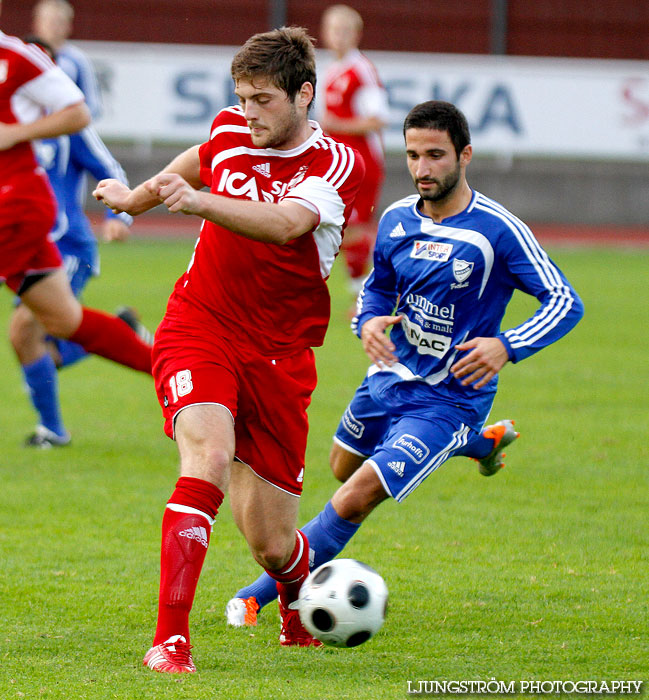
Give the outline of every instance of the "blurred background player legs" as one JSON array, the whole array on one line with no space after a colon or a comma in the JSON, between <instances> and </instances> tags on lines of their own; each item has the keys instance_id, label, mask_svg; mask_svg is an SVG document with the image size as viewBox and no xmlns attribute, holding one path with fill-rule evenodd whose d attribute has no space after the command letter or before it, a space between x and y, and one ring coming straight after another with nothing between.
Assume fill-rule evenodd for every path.
<instances>
[{"instance_id":1,"label":"blurred background player legs","mask_svg":"<svg viewBox=\"0 0 649 700\"><path fill-rule=\"evenodd\" d=\"M64 446L70 443L70 436L64 425L59 399L58 382L58 370L72 365L89 355L79 343L52 337L25 304L19 304L12 315L9 331L10 340L20 364L30 400L38 416L38 423L35 430L25 439L25 446L40 448ZM74 295L78 297L92 274L92 267L80 258L64 256L64 266ZM117 314L117 318L124 322L149 346L152 342L152 336L139 321L134 310L124 306Z\"/></svg>"},{"instance_id":2,"label":"blurred background player legs","mask_svg":"<svg viewBox=\"0 0 649 700\"><path fill-rule=\"evenodd\" d=\"M151 373L151 349L121 320L81 306L71 291L58 249L48 237L55 220L56 208L52 190L42 168L38 165L32 146L33 141L77 132L88 125L90 116L81 91L40 49L0 32L0 43L7 72L13 79L0 82L0 107L3 115L0 130L0 280L16 293L50 334L78 342L87 350L147 373ZM32 360L40 359L38 353Z\"/></svg>"},{"instance_id":3,"label":"blurred background player legs","mask_svg":"<svg viewBox=\"0 0 649 700\"><path fill-rule=\"evenodd\" d=\"M332 5L323 12L321 32L325 46L332 52L335 61L328 69L324 78L324 112L319 116L323 130L338 140L356 149L365 160L366 174L354 204L354 208L341 248L348 272L350 291L356 296L362 287L362 283L369 271L376 232L376 208L379 202L385 169L381 130L386 126L389 116L387 94L372 63L358 49L362 37L363 21L359 13L348 5Z\"/></svg>"},{"instance_id":4,"label":"blurred background player legs","mask_svg":"<svg viewBox=\"0 0 649 700\"><path fill-rule=\"evenodd\" d=\"M9 331L10 340L20 365L31 402L38 415L37 429L25 439L25 446L44 448L68 445L71 437L64 426L59 399L57 370L66 365L71 364L88 355L80 345L66 341L57 341L50 337L29 308L23 304L19 304L11 317ZM92 267L80 258L69 256L64 258L64 265L73 293L78 297L92 273Z\"/></svg>"},{"instance_id":5,"label":"blurred background player legs","mask_svg":"<svg viewBox=\"0 0 649 700\"><path fill-rule=\"evenodd\" d=\"M98 180L112 177L126 183L126 176L121 166L113 157L93 127L89 126L78 133L40 140L34 144L38 161L46 171L57 202L57 218L49 237L56 243L63 258L64 268L74 295L79 298L89 279L99 273L97 241L84 210L86 189L85 182L88 172ZM50 337L31 311L23 304L19 303L10 321L10 340L20 363L30 398L39 418L36 431L27 438L25 445L44 448L69 444L70 437L64 426L58 398L58 384L56 370L73 364L88 355L79 344ZM103 238L108 241L126 240L133 218L125 214L116 215L108 210L101 228ZM40 47L56 62L57 56L53 48L41 38L35 36L25 40ZM141 327L132 309L124 309L120 312L122 318L137 332ZM62 13L59 1L52 3L48 0L38 5L52 10L55 16ZM152 344L152 337L141 332L140 336L148 344Z\"/></svg>"}]
</instances>

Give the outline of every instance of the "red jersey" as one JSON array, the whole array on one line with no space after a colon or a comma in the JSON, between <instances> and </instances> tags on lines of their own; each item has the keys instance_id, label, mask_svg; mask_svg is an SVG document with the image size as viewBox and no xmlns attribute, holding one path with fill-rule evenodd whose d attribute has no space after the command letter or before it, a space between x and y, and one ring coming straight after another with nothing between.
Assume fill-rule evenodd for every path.
<instances>
[{"instance_id":1,"label":"red jersey","mask_svg":"<svg viewBox=\"0 0 649 700\"><path fill-rule=\"evenodd\" d=\"M387 122L388 118L387 96L374 66L359 50L355 49L350 51L340 60L333 63L327 70L324 80L324 89L326 110L338 118L345 119L375 116ZM371 166L383 169L384 158L382 141L380 136L376 131L366 135L331 132L331 136L355 148L364 158L368 172Z\"/></svg>"},{"instance_id":2,"label":"red jersey","mask_svg":"<svg viewBox=\"0 0 649 700\"><path fill-rule=\"evenodd\" d=\"M201 178L213 194L240 199L273 202L291 199L312 210L320 217L316 228L284 245L256 241L204 220L189 269L177 282L169 302L167 319L197 313L224 337L250 344L262 354L276 358L285 357L305 348L322 345L330 314L330 301L326 282L342 240L343 231L350 214L354 198L364 176L364 164L354 150L324 135L316 122L310 122L314 132L304 143L291 151L255 147L247 123L239 106L222 109L213 122L210 139L200 147Z\"/></svg>"},{"instance_id":3,"label":"red jersey","mask_svg":"<svg viewBox=\"0 0 649 700\"><path fill-rule=\"evenodd\" d=\"M84 97L79 89L49 58L41 49L34 45L26 44L16 37L5 34L0 31L0 122L9 124L33 122L48 112L53 112L83 101ZM0 183L5 183L17 173L34 172L38 167L30 142L22 142L9 149L0 152Z\"/></svg>"}]
</instances>

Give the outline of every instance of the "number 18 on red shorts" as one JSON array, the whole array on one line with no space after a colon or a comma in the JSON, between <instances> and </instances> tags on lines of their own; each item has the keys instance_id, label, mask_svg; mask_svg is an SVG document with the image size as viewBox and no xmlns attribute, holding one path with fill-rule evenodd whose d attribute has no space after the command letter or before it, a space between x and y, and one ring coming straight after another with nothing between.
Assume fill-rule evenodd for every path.
<instances>
[{"instance_id":1,"label":"number 18 on red shorts","mask_svg":"<svg viewBox=\"0 0 649 700\"><path fill-rule=\"evenodd\" d=\"M164 432L175 440L175 417L190 406L212 404L224 406L232 415L236 441L235 458L250 467L256 475L288 493L299 496L302 490L308 426L307 410L317 379L313 350L308 348L286 358L273 360L263 356L250 347L223 339L217 344L203 342L193 335L181 334L164 328L164 322L156 336L153 357L153 370L157 393L165 421Z\"/></svg>"}]
</instances>

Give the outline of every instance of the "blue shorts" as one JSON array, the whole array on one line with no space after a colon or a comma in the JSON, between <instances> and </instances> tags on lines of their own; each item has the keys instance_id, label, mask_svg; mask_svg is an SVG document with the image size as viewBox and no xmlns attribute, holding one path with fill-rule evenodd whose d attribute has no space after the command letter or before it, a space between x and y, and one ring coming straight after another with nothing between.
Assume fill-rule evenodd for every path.
<instances>
[{"instance_id":1,"label":"blue shorts","mask_svg":"<svg viewBox=\"0 0 649 700\"><path fill-rule=\"evenodd\" d=\"M75 297L79 298L87 283L90 278L96 275L94 260L90 260L74 255L62 254L63 266L69 281L72 290ZM14 297L14 306L18 307L21 303L20 296Z\"/></svg>"},{"instance_id":2,"label":"blue shorts","mask_svg":"<svg viewBox=\"0 0 649 700\"><path fill-rule=\"evenodd\" d=\"M389 414L371 398L366 378L357 390L352 400L344 412L333 440L346 450L358 455L368 457L367 461L375 470L387 493L400 503L450 457L462 455L471 456L471 443L481 437L468 423L472 422L464 410L446 403L433 404L427 409L417 406L397 414Z\"/></svg>"},{"instance_id":3,"label":"blue shorts","mask_svg":"<svg viewBox=\"0 0 649 700\"><path fill-rule=\"evenodd\" d=\"M80 296L88 281L95 274L94 269L93 262L78 256L73 255L63 254L63 266L65 270L73 292L76 298Z\"/></svg>"}]
</instances>

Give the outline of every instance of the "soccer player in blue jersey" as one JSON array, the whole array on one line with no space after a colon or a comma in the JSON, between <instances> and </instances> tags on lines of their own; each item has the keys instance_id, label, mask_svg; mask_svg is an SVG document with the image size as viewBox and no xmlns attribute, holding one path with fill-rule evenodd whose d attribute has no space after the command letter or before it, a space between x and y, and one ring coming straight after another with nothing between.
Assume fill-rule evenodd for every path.
<instances>
[{"instance_id":1,"label":"soccer player in blue jersey","mask_svg":"<svg viewBox=\"0 0 649 700\"><path fill-rule=\"evenodd\" d=\"M98 180L112 177L126 183L126 175L92 126L88 126L80 132L55 138L45 139L34 144L38 160L47 172L57 203L57 218L50 236L59 249L73 293L79 298L89 279L99 273L97 242L84 211L87 173ZM67 445L70 441L70 436L64 425L58 395L57 369L68 366L88 355L77 343L49 337L28 307L20 303L15 310L10 321L10 341L19 360L30 399L38 415L38 424L35 431L25 441L26 446L44 448ZM116 215L108 211L101 229L104 240L122 240L127 239L132 218L126 214ZM37 44L54 58L53 49L46 43L34 37L30 41Z\"/></svg>"},{"instance_id":2,"label":"soccer player in blue jersey","mask_svg":"<svg viewBox=\"0 0 649 700\"><path fill-rule=\"evenodd\" d=\"M583 316L583 304L566 278L543 250L528 227L498 203L471 189L465 175L473 153L466 117L451 103L433 100L413 107L404 124L407 165L418 193L395 202L384 213L380 221L372 271L359 296L352 327L373 363L339 423L331 454L331 468L343 483L320 514L301 529L310 541L312 569L337 555L376 506L389 497L401 502L450 457L463 455L477 459L481 474L492 475L503 466L503 449L518 437L510 419L484 427L494 399L500 370L508 362L521 361L567 334ZM225 608L228 622L236 626L256 624L257 610L276 597L273 580L263 576L238 592ZM541 305L532 317L511 329L501 330L500 325L513 292L518 289L537 298Z\"/></svg>"},{"instance_id":3,"label":"soccer player in blue jersey","mask_svg":"<svg viewBox=\"0 0 649 700\"><path fill-rule=\"evenodd\" d=\"M74 15L74 7L66 0L41 0L34 5L33 12L33 25L34 34L48 44L55 52L57 56L57 63L81 90L84 94L86 102L93 119L97 119L101 114L102 107L100 90L94 68L85 53L72 44L67 42L72 32Z\"/></svg>"}]
</instances>

